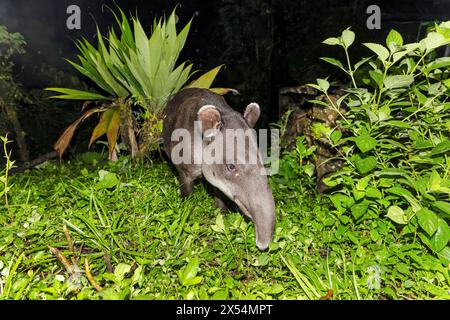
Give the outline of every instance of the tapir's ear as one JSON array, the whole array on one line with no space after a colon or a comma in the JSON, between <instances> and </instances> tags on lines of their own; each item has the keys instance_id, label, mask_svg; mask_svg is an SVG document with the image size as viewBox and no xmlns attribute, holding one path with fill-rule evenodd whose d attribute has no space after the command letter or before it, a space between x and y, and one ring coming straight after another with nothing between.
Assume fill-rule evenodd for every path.
<instances>
[{"instance_id":1,"label":"tapir's ear","mask_svg":"<svg viewBox=\"0 0 450 320\"><path fill-rule=\"evenodd\" d=\"M258 104L256 103L250 103L246 108L244 113L244 117L250 127L253 128L260 116L260 108Z\"/></svg>"},{"instance_id":2,"label":"tapir's ear","mask_svg":"<svg viewBox=\"0 0 450 320\"><path fill-rule=\"evenodd\" d=\"M205 105L199 109L198 114L198 121L200 121L202 128L203 139L209 140L216 136L222 125L221 119L221 115L215 106L211 105Z\"/></svg>"}]
</instances>

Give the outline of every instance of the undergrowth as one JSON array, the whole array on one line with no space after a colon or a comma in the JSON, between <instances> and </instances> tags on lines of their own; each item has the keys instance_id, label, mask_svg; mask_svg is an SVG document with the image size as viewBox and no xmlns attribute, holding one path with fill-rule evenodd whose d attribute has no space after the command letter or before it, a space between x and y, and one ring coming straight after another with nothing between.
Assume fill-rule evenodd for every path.
<instances>
[{"instance_id":1,"label":"undergrowth","mask_svg":"<svg viewBox=\"0 0 450 320\"><path fill-rule=\"evenodd\" d=\"M88 153L62 164L49 162L34 170L10 177L9 210L14 219L10 219L5 206L0 207L0 297L4 299L318 299L322 297L336 299L450 299L449 268L429 252L419 239L407 242L395 224L388 219L380 219L375 222L344 223L331 213L332 207L327 198L315 193L308 178L291 179L287 170L281 170L279 175L271 177L277 210L277 221L274 241L265 253L255 247L253 224L237 212L223 213L216 209L204 183L197 184L194 193L186 201L180 198L178 182L172 168L166 162L132 166L128 157L121 157L117 163L106 162L107 155ZM303 170L299 161L303 148L299 148L283 156L282 164L289 160L293 172Z\"/></svg>"}]
</instances>

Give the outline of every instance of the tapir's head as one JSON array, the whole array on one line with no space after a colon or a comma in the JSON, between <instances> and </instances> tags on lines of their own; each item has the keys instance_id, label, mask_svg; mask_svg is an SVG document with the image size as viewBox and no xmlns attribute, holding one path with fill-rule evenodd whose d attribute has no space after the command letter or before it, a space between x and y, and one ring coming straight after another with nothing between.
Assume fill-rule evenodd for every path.
<instances>
[{"instance_id":1,"label":"tapir's head","mask_svg":"<svg viewBox=\"0 0 450 320\"><path fill-rule=\"evenodd\" d=\"M220 190L229 198L237 204L243 213L253 220L255 226L256 244L260 250L265 250L271 241L273 236L275 221L275 208L274 201L259 151L255 132L253 128L260 115L260 107L255 103L248 105L243 115L237 112L227 112L223 114L214 105L205 105L198 112L198 124L201 124L201 130L203 138L203 151L202 172L207 181Z\"/></svg>"}]
</instances>

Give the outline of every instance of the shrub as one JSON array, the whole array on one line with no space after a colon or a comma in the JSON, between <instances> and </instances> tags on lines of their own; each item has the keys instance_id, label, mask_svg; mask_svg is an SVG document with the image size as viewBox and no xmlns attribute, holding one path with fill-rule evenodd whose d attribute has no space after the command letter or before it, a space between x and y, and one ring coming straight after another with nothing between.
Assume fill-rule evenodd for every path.
<instances>
[{"instance_id":1,"label":"shrub","mask_svg":"<svg viewBox=\"0 0 450 320\"><path fill-rule=\"evenodd\" d=\"M63 133L54 148L61 155L65 152L76 129L81 122L94 114L101 113L101 118L90 139L90 144L102 136L107 135L110 159L115 159L116 144L120 133L123 141L133 156L144 153L149 149L149 145L157 141L161 130L161 120L162 112L169 97L184 88L193 74L192 65L185 62L177 65L178 58L186 42L190 27L191 21L177 33L175 9L168 19L155 20L149 37L138 18L132 17L131 25L123 11L119 9L119 16L113 12L116 19L119 34L112 28L105 40L97 27L97 49L85 39L77 41L77 46L80 52L79 63L68 61L79 72L93 81L102 93L62 88L48 88L47 90L62 93L52 98L101 102L101 104L88 110ZM218 66L187 86L189 87L209 88L222 66ZM140 143L136 142L134 129L136 125L131 110L133 103L144 109ZM215 89L219 93L226 93L228 89Z\"/></svg>"},{"instance_id":2,"label":"shrub","mask_svg":"<svg viewBox=\"0 0 450 320\"><path fill-rule=\"evenodd\" d=\"M331 147L337 149L346 166L323 181L335 189L329 196L334 208L333 212L345 225L351 221L360 222L388 218L400 227L402 236L416 240L416 236L445 263L450 263L450 229L448 225L450 214L450 116L450 103L448 99L450 91L450 57L437 57L434 53L435 49L450 44L450 21L435 26L434 30L419 42L404 44L402 36L396 30L391 30L384 45L375 43L363 43L375 54L352 65L349 50L355 39L355 34L349 29L343 31L340 37L326 39L323 44L343 47L346 55L346 63L325 56L323 60L339 68L346 73L351 83L344 96L335 102L328 98L329 103L341 116L338 127L323 131ZM317 79L317 83L310 85L327 95L331 83L326 79Z\"/></svg>"},{"instance_id":3,"label":"shrub","mask_svg":"<svg viewBox=\"0 0 450 320\"><path fill-rule=\"evenodd\" d=\"M5 166L0 171L0 187L1 185L0 194L0 198L3 200L5 208L8 213L11 222L13 220L12 217L8 198L8 194L11 188L11 183L10 185L9 178L10 172L14 167L15 161L11 160L11 151L8 151L7 146L11 141L9 141L7 136L0 136L0 141L2 145L2 152L4 153L4 157L6 161Z\"/></svg>"},{"instance_id":4,"label":"shrub","mask_svg":"<svg viewBox=\"0 0 450 320\"><path fill-rule=\"evenodd\" d=\"M13 76L13 70L14 64L12 60L14 55L24 54L26 43L23 37L20 33L9 33L6 27L0 25L0 134L5 135L9 132L14 132L17 156L19 161L29 161L29 150L27 145L25 136L19 115L20 106L29 99L21 86Z\"/></svg>"}]
</instances>

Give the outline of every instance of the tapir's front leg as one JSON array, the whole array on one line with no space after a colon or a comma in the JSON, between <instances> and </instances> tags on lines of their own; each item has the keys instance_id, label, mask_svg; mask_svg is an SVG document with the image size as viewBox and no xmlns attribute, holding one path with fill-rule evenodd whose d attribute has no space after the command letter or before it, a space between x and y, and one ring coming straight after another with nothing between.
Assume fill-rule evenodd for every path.
<instances>
[{"instance_id":1,"label":"tapir's front leg","mask_svg":"<svg viewBox=\"0 0 450 320\"><path fill-rule=\"evenodd\" d=\"M193 190L193 186L194 182L192 178L182 174L180 174L179 177L180 183L181 185L180 186L181 196L185 198L189 196L191 194Z\"/></svg>"},{"instance_id":2,"label":"tapir's front leg","mask_svg":"<svg viewBox=\"0 0 450 320\"><path fill-rule=\"evenodd\" d=\"M180 165L182 166L177 166L177 170L179 174L180 188L182 198L183 197L188 197L193 191L193 187L195 179L199 177L201 174L201 167L194 165Z\"/></svg>"},{"instance_id":3,"label":"tapir's front leg","mask_svg":"<svg viewBox=\"0 0 450 320\"><path fill-rule=\"evenodd\" d=\"M222 211L228 211L229 209L229 208L225 200L226 196L218 189L215 187L214 186L212 191L214 196L215 202L215 206L221 210Z\"/></svg>"},{"instance_id":4,"label":"tapir's front leg","mask_svg":"<svg viewBox=\"0 0 450 320\"><path fill-rule=\"evenodd\" d=\"M222 198L216 195L215 194L214 200L215 198L215 206L221 210L222 211L227 211L229 210L228 206L227 206Z\"/></svg>"}]
</instances>

